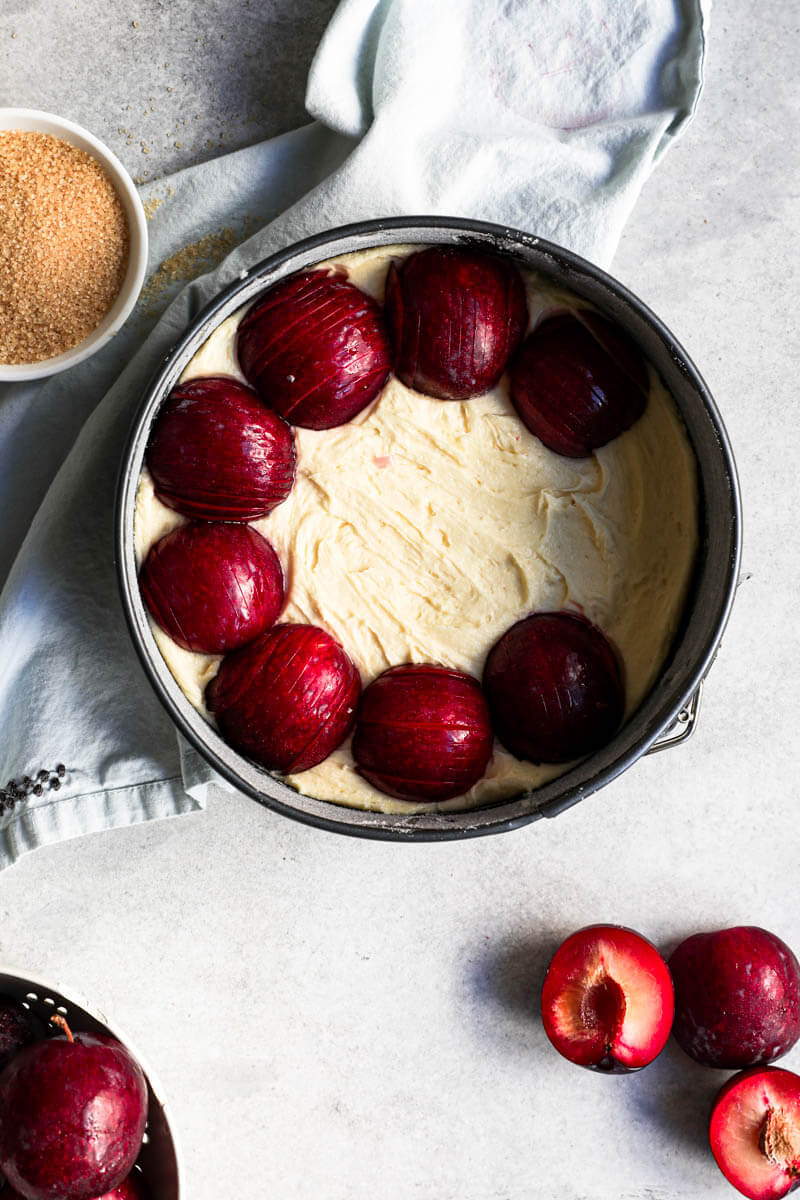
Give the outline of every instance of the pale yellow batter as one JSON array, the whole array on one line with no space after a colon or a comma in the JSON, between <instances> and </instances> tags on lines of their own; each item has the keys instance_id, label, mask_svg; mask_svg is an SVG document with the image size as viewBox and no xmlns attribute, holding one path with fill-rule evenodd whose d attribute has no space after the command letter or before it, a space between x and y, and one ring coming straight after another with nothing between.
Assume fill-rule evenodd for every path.
<instances>
[{"instance_id":1,"label":"pale yellow batter","mask_svg":"<svg viewBox=\"0 0 800 1200\"><path fill-rule=\"evenodd\" d=\"M505 378L491 393L463 402L441 401L410 391L392 377L374 404L348 424L325 431L297 429L298 477L289 499L253 526L272 542L286 570L288 599L281 621L315 623L337 637L358 668L364 687L391 664L430 661L465 670L480 678L489 648L514 622L535 610L572 609L582 612L612 640L624 663L628 714L641 703L665 659L683 607L697 545L696 463L674 404L653 370L646 413L630 430L586 459L567 459L548 450L522 424L510 403ZM567 765L538 766L516 760L497 744L485 777L464 796L439 804L408 804L384 795L355 774L348 742L315 768L286 779L310 796L387 812L463 809L536 787L566 770ZM151 623L159 648L189 701L209 719L202 694L221 658L187 652ZM235 357L235 334L244 309L221 324L188 366L181 379L223 374L244 380ZM141 477L136 506L135 541L139 563L157 538L186 520L158 502L147 470ZM381 299L388 264L412 248L394 247L329 261L346 268L351 281ZM532 324L543 309L578 303L530 274L525 276Z\"/></svg>"}]
</instances>

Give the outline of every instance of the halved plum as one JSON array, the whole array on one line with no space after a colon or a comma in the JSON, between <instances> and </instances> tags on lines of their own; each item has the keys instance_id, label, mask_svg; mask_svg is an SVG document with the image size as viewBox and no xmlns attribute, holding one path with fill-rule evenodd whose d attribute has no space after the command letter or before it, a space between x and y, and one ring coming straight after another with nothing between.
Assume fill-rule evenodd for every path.
<instances>
[{"instance_id":1,"label":"halved plum","mask_svg":"<svg viewBox=\"0 0 800 1200\"><path fill-rule=\"evenodd\" d=\"M284 579L280 562L271 544L249 525L222 523L192 522L168 533L151 548L141 570L139 580L143 598L154 620L178 644L186 649L212 654L225 653L251 641L276 621L284 604Z\"/></svg>"},{"instance_id":2,"label":"halved plum","mask_svg":"<svg viewBox=\"0 0 800 1200\"><path fill-rule=\"evenodd\" d=\"M542 1016L546 1035L558 1051L572 1063L603 1072L620 1073L645 1067L661 1052L668 1038L673 1016L673 985L667 965L655 947L639 933L617 925L594 925L579 930L566 939L555 953L545 977L542 994Z\"/></svg>"},{"instance_id":3,"label":"halved plum","mask_svg":"<svg viewBox=\"0 0 800 1200\"><path fill-rule=\"evenodd\" d=\"M392 265L388 273L385 306L386 317L393 348L393 367L399 379L410 388L440 399L465 400L485 392L497 383L525 331L528 317L525 290L519 271L510 259L467 247L433 247L413 253L398 266Z\"/></svg>"},{"instance_id":4,"label":"halved plum","mask_svg":"<svg viewBox=\"0 0 800 1200\"><path fill-rule=\"evenodd\" d=\"M238 329L237 352L242 370L266 404L294 425L312 429L326 429L346 423L376 398L390 374L390 351L381 310L375 301L339 274L316 270L293 275L271 287L246 314Z\"/></svg>"},{"instance_id":5,"label":"halved plum","mask_svg":"<svg viewBox=\"0 0 800 1200\"><path fill-rule=\"evenodd\" d=\"M408 801L440 801L464 794L483 776L492 752L493 737L488 709L478 681L466 673L433 664L406 664L392 667L377 677L361 695L352 747L359 774L384 793Z\"/></svg>"},{"instance_id":6,"label":"halved plum","mask_svg":"<svg viewBox=\"0 0 800 1200\"><path fill-rule=\"evenodd\" d=\"M625 703L621 666L611 645L599 629L582 616L564 611L534 614L515 623L492 647L485 663L483 683L496 736L514 756L534 762L559 763L586 756L609 741L621 721Z\"/></svg>"},{"instance_id":7,"label":"halved plum","mask_svg":"<svg viewBox=\"0 0 800 1200\"><path fill-rule=\"evenodd\" d=\"M525 426L550 449L567 457L585 457L629 429L645 410L648 392L648 371L636 346L612 323L589 309L546 316L526 339L510 367L511 399Z\"/></svg>"},{"instance_id":8,"label":"halved plum","mask_svg":"<svg viewBox=\"0 0 800 1200\"><path fill-rule=\"evenodd\" d=\"M778 1200L800 1185L800 1076L790 1071L775 1067L753 1067L736 1074L723 1085L714 1103L709 1128L709 1141L715 1160L728 1181L750 1200Z\"/></svg>"},{"instance_id":9,"label":"halved plum","mask_svg":"<svg viewBox=\"0 0 800 1200\"><path fill-rule=\"evenodd\" d=\"M227 740L237 749L269 769L289 774L304 771L324 760L348 736L353 724L361 687L357 669L334 637L316 626L281 623L246 646L224 657L218 674L206 688L206 700Z\"/></svg>"},{"instance_id":10,"label":"halved plum","mask_svg":"<svg viewBox=\"0 0 800 1200\"><path fill-rule=\"evenodd\" d=\"M230 378L208 377L177 385L158 416L145 455L158 498L169 507L189 517L211 520L244 522L266 515L289 495L295 479L296 456L293 431L280 416L264 405L253 390Z\"/></svg>"}]
</instances>

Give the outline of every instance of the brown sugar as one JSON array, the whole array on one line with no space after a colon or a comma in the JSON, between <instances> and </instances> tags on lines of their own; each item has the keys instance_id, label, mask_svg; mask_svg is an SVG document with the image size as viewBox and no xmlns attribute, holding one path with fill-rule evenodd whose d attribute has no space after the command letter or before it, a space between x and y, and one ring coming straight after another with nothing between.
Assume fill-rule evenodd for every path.
<instances>
[{"instance_id":1,"label":"brown sugar","mask_svg":"<svg viewBox=\"0 0 800 1200\"><path fill-rule=\"evenodd\" d=\"M50 135L24 131L0 131L0 364L34 363L65 352L79 343L98 326L119 292L127 268L129 236L126 214L116 190L100 163L81 149Z\"/></svg>"},{"instance_id":2,"label":"brown sugar","mask_svg":"<svg viewBox=\"0 0 800 1200\"><path fill-rule=\"evenodd\" d=\"M214 269L249 232L254 224L253 219L248 217L245 222L246 233L237 233L233 227L225 227L185 246L161 263L142 290L140 308L141 315L146 318L152 317L162 308L172 289L178 282L186 282Z\"/></svg>"}]
</instances>

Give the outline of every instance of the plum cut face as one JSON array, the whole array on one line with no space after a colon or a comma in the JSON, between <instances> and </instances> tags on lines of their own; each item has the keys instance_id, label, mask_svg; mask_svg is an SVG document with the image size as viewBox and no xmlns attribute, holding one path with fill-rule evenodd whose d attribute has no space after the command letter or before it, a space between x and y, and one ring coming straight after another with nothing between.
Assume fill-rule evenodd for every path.
<instances>
[{"instance_id":1,"label":"plum cut face","mask_svg":"<svg viewBox=\"0 0 800 1200\"><path fill-rule=\"evenodd\" d=\"M483 683L496 736L515 757L537 763L561 763L584 757L607 743L618 728L624 712L625 696L620 664L611 645L599 629L580 615L566 612L535 613L512 626L491 648L485 665Z\"/></svg>"},{"instance_id":2,"label":"plum cut face","mask_svg":"<svg viewBox=\"0 0 800 1200\"><path fill-rule=\"evenodd\" d=\"M215 714L224 736L238 750L270 770L288 774L304 771L324 760L347 737L353 725L361 684L357 669L338 642L326 632L311 625L285 624L274 627L245 647L228 655L206 690L207 707Z\"/></svg>"},{"instance_id":3,"label":"plum cut face","mask_svg":"<svg viewBox=\"0 0 800 1200\"><path fill-rule=\"evenodd\" d=\"M645 938L631 930L611 925L595 925L575 932L559 947L548 968L542 991L542 1016L546 1034L556 1049L570 1062L605 1073L620 1073L638 1069L652 1062L667 1042L673 1015L673 989L668 967L654 946Z\"/></svg>"},{"instance_id":4,"label":"plum cut face","mask_svg":"<svg viewBox=\"0 0 800 1200\"><path fill-rule=\"evenodd\" d=\"M618 328L597 313L581 309L576 313L560 313L544 319L527 338L510 368L511 399L525 426L552 451L568 457L586 457L630 428L645 411L648 392L648 371L637 348Z\"/></svg>"},{"instance_id":5,"label":"plum cut face","mask_svg":"<svg viewBox=\"0 0 800 1200\"><path fill-rule=\"evenodd\" d=\"M196 522L174 529L152 547L142 568L139 581L144 600L153 619L176 643L189 650L211 654L225 653L251 641L276 621L284 604L284 582L281 564L271 544L249 525Z\"/></svg>"},{"instance_id":6,"label":"plum cut face","mask_svg":"<svg viewBox=\"0 0 800 1200\"><path fill-rule=\"evenodd\" d=\"M371 683L361 698L352 748L359 773L382 792L405 801L441 801L464 794L483 776L492 752L493 737L488 710L478 681L468 674L433 664L404 665L390 668Z\"/></svg>"},{"instance_id":7,"label":"plum cut face","mask_svg":"<svg viewBox=\"0 0 800 1200\"><path fill-rule=\"evenodd\" d=\"M739 926L713 932L696 934L684 940L669 958L676 989L676 1015L673 1033L684 1051L701 1064L733 1070L767 1063L787 1053L800 1037L800 964L790 948L778 936L756 926Z\"/></svg>"},{"instance_id":8,"label":"plum cut face","mask_svg":"<svg viewBox=\"0 0 800 1200\"><path fill-rule=\"evenodd\" d=\"M61 1037L39 1041L19 1052L0 1077L0 1168L8 1183L28 1200L91 1200L118 1186L131 1171L140 1149L147 1116L147 1087L142 1071L125 1047L106 1035L76 1034L73 1042Z\"/></svg>"},{"instance_id":9,"label":"plum cut face","mask_svg":"<svg viewBox=\"0 0 800 1200\"><path fill-rule=\"evenodd\" d=\"M751 1200L778 1200L800 1185L800 1077L792 1072L777 1067L754 1067L735 1075L723 1085L713 1107L709 1128L709 1142L717 1164L729 1182Z\"/></svg>"},{"instance_id":10,"label":"plum cut face","mask_svg":"<svg viewBox=\"0 0 800 1200\"><path fill-rule=\"evenodd\" d=\"M146 463L153 478L157 496L165 505L193 519L246 522L265 515L288 497L295 479L296 455L293 431L277 414L265 406L251 389L230 378L208 377L177 385L157 417L146 453Z\"/></svg>"},{"instance_id":11,"label":"plum cut face","mask_svg":"<svg viewBox=\"0 0 800 1200\"><path fill-rule=\"evenodd\" d=\"M274 285L245 315L237 332L237 352L242 371L265 403L294 425L317 430L330 428L346 423L372 402L384 386L390 372L390 351L381 310L374 300L340 275L317 270L294 275Z\"/></svg>"},{"instance_id":12,"label":"plum cut face","mask_svg":"<svg viewBox=\"0 0 800 1200\"><path fill-rule=\"evenodd\" d=\"M524 285L515 264L508 259L475 249L435 247L412 253L402 264L391 266L387 278L385 312L393 349L393 367L399 379L409 388L440 399L464 400L483 393L496 385L524 334L528 318Z\"/></svg>"}]
</instances>

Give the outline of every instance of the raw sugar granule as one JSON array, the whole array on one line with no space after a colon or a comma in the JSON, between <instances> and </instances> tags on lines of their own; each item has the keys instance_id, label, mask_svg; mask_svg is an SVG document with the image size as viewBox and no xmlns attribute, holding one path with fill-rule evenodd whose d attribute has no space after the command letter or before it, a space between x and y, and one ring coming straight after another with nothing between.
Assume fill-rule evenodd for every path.
<instances>
[{"instance_id":1,"label":"raw sugar granule","mask_svg":"<svg viewBox=\"0 0 800 1200\"><path fill-rule=\"evenodd\" d=\"M45 133L0 130L0 364L36 363L62 353L77 345L98 326L119 292L127 267L129 240L127 218L117 192L101 164L85 151Z\"/></svg>"}]
</instances>

